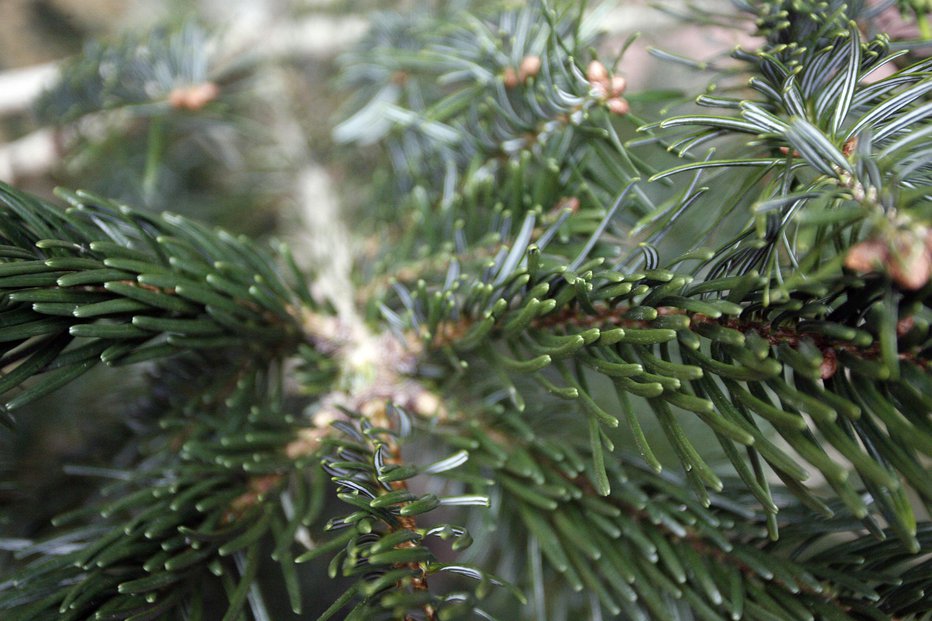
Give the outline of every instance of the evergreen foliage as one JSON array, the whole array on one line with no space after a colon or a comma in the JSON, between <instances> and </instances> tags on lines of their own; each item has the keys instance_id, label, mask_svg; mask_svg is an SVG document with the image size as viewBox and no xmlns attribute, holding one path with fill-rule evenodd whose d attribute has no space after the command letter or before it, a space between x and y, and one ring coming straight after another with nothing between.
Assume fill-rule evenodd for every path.
<instances>
[{"instance_id":1,"label":"evergreen foliage","mask_svg":"<svg viewBox=\"0 0 932 621\"><path fill-rule=\"evenodd\" d=\"M4 619L270 619L262 574L272 560L293 613L328 619L921 619L932 613L932 481L928 474L932 445L932 125L932 64L921 41L895 41L871 28L878 9L861 2L735 1L761 44L711 64L664 56L714 73L713 85L699 95L671 90L629 93L623 77L626 57L598 58L602 6L542 1L519 5L486 2L376 18L366 39L344 59L342 77L352 93L334 139L384 155L372 204L360 208L376 251L356 256L352 316L318 294L285 247L276 252L180 216L135 210L89 193L61 192L66 209L0 185L0 390L6 434L16 434L18 411L96 366L149 365L149 397L126 415L135 422L120 466L92 472L108 480L91 503L59 517L41 537L3 541L12 556L0 593ZM143 55L135 44L92 48L82 63L198 69L190 80L207 80L206 66L176 60L204 58L198 36L162 37ZM78 79L51 91L44 104L83 115L170 94ZM925 23L924 2L896 3ZM714 24L721 16L695 11L691 19Z\"/></svg>"}]
</instances>

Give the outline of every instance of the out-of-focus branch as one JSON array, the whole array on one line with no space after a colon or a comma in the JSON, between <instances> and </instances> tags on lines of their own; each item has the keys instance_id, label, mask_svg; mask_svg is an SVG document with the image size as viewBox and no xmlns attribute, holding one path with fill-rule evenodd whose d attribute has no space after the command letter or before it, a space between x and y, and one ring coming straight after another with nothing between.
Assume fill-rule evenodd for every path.
<instances>
[{"instance_id":1,"label":"out-of-focus branch","mask_svg":"<svg viewBox=\"0 0 932 621\"><path fill-rule=\"evenodd\" d=\"M365 33L369 23L364 19L359 17L310 16L292 23L281 22L268 24L266 28L251 24L230 27L220 42L223 56L234 57L247 53L251 55L254 62L267 62L281 59L331 56L348 47ZM61 130L42 128L0 146L0 180L12 183L19 178L43 175L56 165L62 154ZM40 94L59 77L60 63L53 62L41 65L0 73L0 117L23 112L29 108Z\"/></svg>"},{"instance_id":2,"label":"out-of-focus branch","mask_svg":"<svg viewBox=\"0 0 932 621\"><path fill-rule=\"evenodd\" d=\"M221 42L225 53L237 54L250 49L258 60L267 61L281 58L330 56L344 49L360 38L367 30L367 21L360 17L311 16L291 23L278 23L266 28L257 28L254 24L230 28ZM14 69L0 73L0 117L26 111L44 89L55 82L60 72L60 62L52 62L34 66Z\"/></svg>"}]
</instances>

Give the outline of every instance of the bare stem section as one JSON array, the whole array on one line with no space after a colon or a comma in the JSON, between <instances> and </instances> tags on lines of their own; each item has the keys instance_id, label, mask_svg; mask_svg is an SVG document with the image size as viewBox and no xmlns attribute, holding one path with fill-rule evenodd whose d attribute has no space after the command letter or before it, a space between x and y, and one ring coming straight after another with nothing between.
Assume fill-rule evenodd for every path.
<instances>
[{"instance_id":1,"label":"bare stem section","mask_svg":"<svg viewBox=\"0 0 932 621\"><path fill-rule=\"evenodd\" d=\"M307 166L300 175L296 188L296 198L300 206L301 231L292 241L301 264L311 265L316 276L312 289L314 295L335 309L335 316L305 311L301 319L307 337L319 351L328 352L338 363L340 371L335 389L321 399L312 425L289 448L289 455L297 456L313 451L332 421L342 418L341 408L361 413L371 419L379 416L387 403L391 402L415 414L430 416L442 414L443 408L439 398L413 377L421 348L412 338L403 342L389 332L373 333L360 315L355 303L354 286L351 276L354 259L354 241L341 215L340 206L325 170L318 166Z\"/></svg>"}]
</instances>

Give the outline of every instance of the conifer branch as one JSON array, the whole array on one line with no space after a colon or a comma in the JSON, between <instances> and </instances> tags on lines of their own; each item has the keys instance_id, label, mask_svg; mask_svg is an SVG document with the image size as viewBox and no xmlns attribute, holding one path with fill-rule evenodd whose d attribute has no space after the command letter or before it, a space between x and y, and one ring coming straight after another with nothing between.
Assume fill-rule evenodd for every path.
<instances>
[{"instance_id":1,"label":"conifer branch","mask_svg":"<svg viewBox=\"0 0 932 621\"><path fill-rule=\"evenodd\" d=\"M475 463L485 463L503 483L504 499L498 514L499 523L517 521L528 539L537 539L548 564L570 585L594 591L609 614L656 618L675 616L678 599L707 614L725 614L735 618L766 616L766 610L787 618L808 618L819 614L852 619L881 591L892 615L902 606L906 611L911 602L896 602L905 593L857 570L858 559L847 542L811 555L807 551L849 524L846 516L814 522L810 512L783 495L785 490L774 490L780 504L776 518L787 532L763 555L758 547L771 527L749 510L749 499L739 493L713 494L706 509L691 498L684 480L674 474L652 472L639 458L618 451L609 469L612 491L607 497L594 485L591 471L579 461L585 446L573 447L578 438L552 435L540 422L519 426L516 411L505 411L473 429L468 446ZM911 552L898 540L880 544L885 554L911 556ZM920 526L921 550L932 544L928 523ZM920 576L922 564L904 569L904 583ZM589 572L589 563L598 563L600 575ZM676 599L660 598L657 587ZM740 593L734 587L743 582Z\"/></svg>"},{"instance_id":2,"label":"conifer branch","mask_svg":"<svg viewBox=\"0 0 932 621\"><path fill-rule=\"evenodd\" d=\"M324 468L334 479L341 499L356 511L346 516L332 519L326 529L345 533L298 557L298 562L307 561L329 552L338 552L331 566L339 560L343 575L358 579L320 619L329 619L353 599L361 599L348 615L348 619L383 618L432 620L456 613L465 604L471 608L484 596L484 583L503 585L500 580L475 568L437 562L433 554L424 544L428 537L452 538L454 552L468 546L471 540L464 528L445 524L427 528L420 527L416 517L444 505L487 505L488 498L472 495L441 497L429 493L419 496L409 489L407 481L420 473L440 475L464 463L468 456L464 451L424 467L401 463L397 442L412 431L412 422L404 412L389 404L383 404L377 412L369 412L366 418L348 411L345 420L333 424L339 434L328 436L324 443L329 451L324 460ZM429 576L442 573L463 575L478 581L478 585L466 593L434 594L427 584Z\"/></svg>"},{"instance_id":3,"label":"conifer branch","mask_svg":"<svg viewBox=\"0 0 932 621\"><path fill-rule=\"evenodd\" d=\"M0 609L14 618L147 618L201 614L206 608L201 587L215 576L226 620L270 617L258 592L270 546L293 611L302 611L302 581L295 563L329 562L328 575L347 580L319 618L435 620L528 616L525 599L487 598L490 586L529 589L537 618L802 619L920 618L928 610L931 486L925 467L932 454L930 352L932 269L930 203L929 60L905 64L901 44L867 34L874 11L863 2L772 0L736 3L763 38L759 50L736 50L732 67L679 59L691 67L719 70L718 85L695 100L712 114L695 114L677 93L632 94L626 89L624 49L615 64L598 54L598 15L570 2L483 6L470 13L448 4L410 18L385 15L344 65L346 81L357 89L337 139L381 147L389 175L351 230L331 205L309 205L311 284L285 249L288 278L254 244L177 217L146 215L87 194L65 195L72 208L63 211L4 186L0 191L0 389L11 411L98 365L152 361L152 397L116 470L84 469L115 480L44 541L0 540L17 555L15 577L0 584ZM159 104L185 115L220 104L228 90L209 55L182 32L153 42L154 58L134 58L136 47L104 48L83 69L97 72L102 58L147 76L179 54L190 64L160 74ZM79 80L59 92L77 115L153 102L132 71L108 84ZM688 6L689 15L708 25L724 19ZM375 238L371 252L357 255L356 234Z\"/></svg>"},{"instance_id":4,"label":"conifer branch","mask_svg":"<svg viewBox=\"0 0 932 621\"><path fill-rule=\"evenodd\" d=\"M221 59L237 58L245 51L251 55L250 62L257 63L283 58L330 56L354 43L365 33L367 26L365 21L357 17L329 18L317 14L301 19L268 23L228 24L227 32L233 35L222 38L215 47L222 48L217 50L216 56ZM7 71L0 74L0 116L21 113L34 106L47 90L54 89L64 73L72 72L80 61L71 59ZM256 49L256 42L260 39L273 44ZM95 46L91 46L85 53L92 57Z\"/></svg>"},{"instance_id":5,"label":"conifer branch","mask_svg":"<svg viewBox=\"0 0 932 621\"><path fill-rule=\"evenodd\" d=\"M274 60L330 56L351 45L363 35L368 25L358 17L330 18L315 16L294 21L267 20L263 29L259 23L227 24L228 36L208 41L206 29L189 22L176 31L162 28L141 36L87 46L80 56L62 61L0 73L0 116L36 110L43 126L0 147L0 180L9 183L50 174L64 158L86 142L103 139L105 130L130 132L134 122L144 118L200 113L209 105L213 116L218 115L217 99L223 104L234 98L227 93L237 91L244 74ZM157 66L149 64L146 59L155 59ZM255 45L260 38L264 45Z\"/></svg>"},{"instance_id":6,"label":"conifer branch","mask_svg":"<svg viewBox=\"0 0 932 621\"><path fill-rule=\"evenodd\" d=\"M248 242L169 214L159 217L140 214L99 197L61 192L72 207L65 211L5 186L0 187L0 235L3 257L2 269L3 363L6 370L0 381L4 395L19 389L17 396L7 397L3 411L5 415L74 379L101 361L112 366L167 357L188 350L246 346L266 361L284 357L304 339L296 310L314 301L290 291L264 254ZM41 381L24 390L19 387L36 374L44 374Z\"/></svg>"},{"instance_id":7,"label":"conifer branch","mask_svg":"<svg viewBox=\"0 0 932 621\"><path fill-rule=\"evenodd\" d=\"M225 618L234 619L246 605L246 593L254 578L260 540L273 532L283 573L294 572L292 555L286 553L298 524L314 507L308 503L310 482L304 472L309 459L288 459L281 450L295 432L281 414L281 388L256 373L255 360L240 360L233 382L199 373L205 363L224 364L209 352L177 360L163 368L164 396L152 398L141 414L152 446L141 443L132 468L118 474L99 499L87 506L55 519L59 534L20 549L17 556L34 560L18 578L0 585L0 606L9 619L58 618L143 618L205 609L199 585L210 572L240 583L230 593ZM298 515L283 515L283 496L298 498ZM293 607L300 611L300 594L290 589Z\"/></svg>"}]
</instances>

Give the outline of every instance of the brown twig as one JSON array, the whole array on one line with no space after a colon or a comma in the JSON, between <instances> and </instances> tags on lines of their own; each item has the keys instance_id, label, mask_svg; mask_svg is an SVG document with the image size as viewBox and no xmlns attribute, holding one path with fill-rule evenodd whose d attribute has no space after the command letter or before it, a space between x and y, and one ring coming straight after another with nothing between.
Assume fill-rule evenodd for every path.
<instances>
[{"instance_id":1,"label":"brown twig","mask_svg":"<svg viewBox=\"0 0 932 621\"><path fill-rule=\"evenodd\" d=\"M376 425L387 429L391 428L392 424L387 412L387 402L381 401L379 402L370 402L362 413ZM396 564L396 568L408 568L412 570L415 576L412 580L412 588L419 591L429 591L424 567L418 562ZM382 438L388 453L385 463L400 465L402 461L400 447L391 435L385 434ZM415 516L398 515L398 528L390 528L391 532L405 530L415 533L419 532ZM423 608L427 621L436 621L436 612L430 604L424 604ZM392 489L396 491L408 489L407 483L403 480L390 482ZM417 546L413 539L399 544L395 548L413 548ZM406 617L405 621L415 621L410 617Z\"/></svg>"},{"instance_id":2,"label":"brown twig","mask_svg":"<svg viewBox=\"0 0 932 621\"><path fill-rule=\"evenodd\" d=\"M715 318L698 313L690 313L677 307L657 307L659 316L682 315L689 317L691 327L703 324L713 324L743 332L753 331L773 345L784 343L797 348L803 339L807 339L821 351L824 363L829 365L836 361L838 353L843 351L866 360L876 360L882 355L878 341L864 347L817 333L799 330L796 326L774 326L766 320L745 319L727 316ZM624 316L634 307L626 306L596 306L597 314L586 314L575 308L569 308L537 319L530 324L537 329L589 329L594 327L629 328L649 328L651 322L647 320L633 319ZM456 322L446 322L438 326L431 346L438 347L455 344L457 339L466 334L472 324L472 319L467 318ZM903 351L898 354L900 359L924 368L932 367L932 361L920 357L919 351ZM912 319L907 317L900 320L897 327L899 336L907 333L912 324Z\"/></svg>"}]
</instances>

